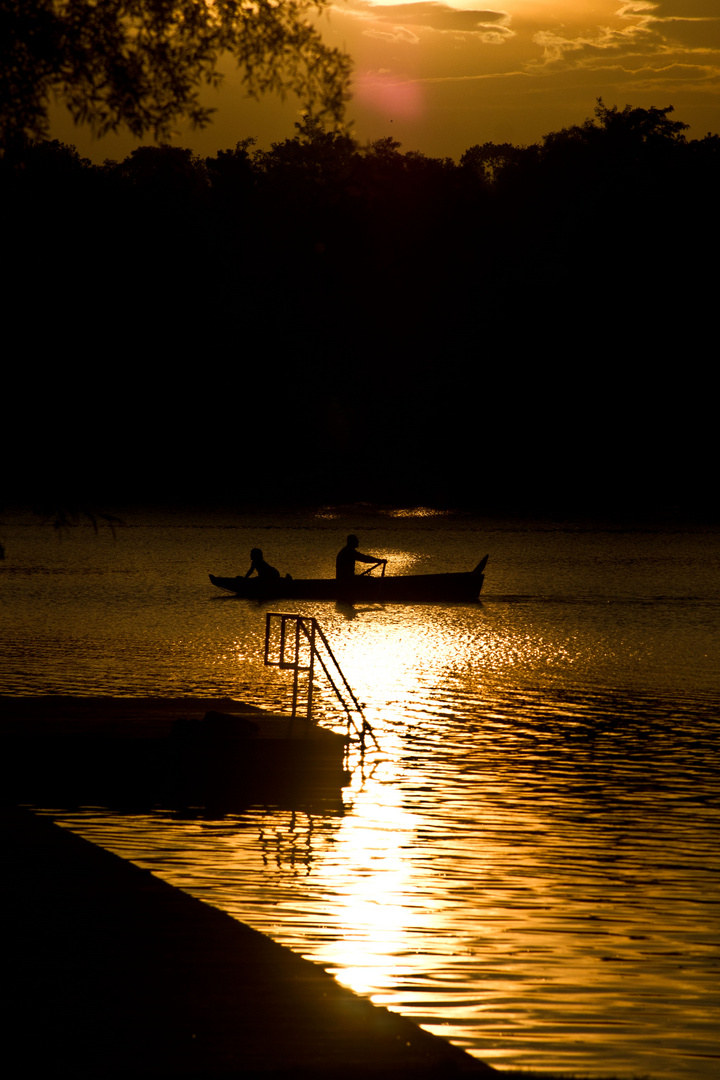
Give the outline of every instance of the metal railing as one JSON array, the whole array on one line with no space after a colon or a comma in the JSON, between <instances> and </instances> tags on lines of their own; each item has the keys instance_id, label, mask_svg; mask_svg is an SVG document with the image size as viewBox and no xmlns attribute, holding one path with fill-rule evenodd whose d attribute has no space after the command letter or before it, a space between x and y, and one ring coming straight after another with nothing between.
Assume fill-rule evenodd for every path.
<instances>
[{"instance_id":1,"label":"metal railing","mask_svg":"<svg viewBox=\"0 0 720 1080\"><path fill-rule=\"evenodd\" d=\"M364 750L366 733L370 735L377 747L377 739L330 646L316 618L286 613L268 612L266 616L266 627L264 661L266 665L271 665L294 672L292 704L292 717L297 716L299 693L299 681L301 673L307 675L307 695L306 714L308 721L312 716L315 663L319 664L346 713L349 735L353 729ZM279 619L279 640L274 631L277 625Z\"/></svg>"}]
</instances>

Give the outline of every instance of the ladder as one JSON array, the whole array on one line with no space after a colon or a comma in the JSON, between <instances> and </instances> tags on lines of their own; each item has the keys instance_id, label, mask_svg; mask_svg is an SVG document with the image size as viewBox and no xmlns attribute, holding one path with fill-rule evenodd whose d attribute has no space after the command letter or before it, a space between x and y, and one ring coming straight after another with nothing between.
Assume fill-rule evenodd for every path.
<instances>
[{"instance_id":1,"label":"ladder","mask_svg":"<svg viewBox=\"0 0 720 1080\"><path fill-rule=\"evenodd\" d=\"M364 751L366 734L370 735L374 743L378 745L373 729L365 717L361 706L353 692L317 620L313 617L269 611L266 616L266 626L264 660L265 664L294 672L292 705L292 717L297 716L300 673L307 674L307 695L306 716L309 721L312 715L313 691L313 681L316 661L320 666L346 713L349 738L353 730Z\"/></svg>"}]
</instances>

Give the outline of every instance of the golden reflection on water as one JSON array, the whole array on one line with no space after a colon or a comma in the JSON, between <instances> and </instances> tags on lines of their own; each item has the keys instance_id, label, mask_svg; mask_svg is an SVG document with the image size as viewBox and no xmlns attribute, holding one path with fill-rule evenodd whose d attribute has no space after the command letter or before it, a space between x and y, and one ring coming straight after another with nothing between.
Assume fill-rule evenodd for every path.
<instances>
[{"instance_id":1,"label":"golden reflection on water","mask_svg":"<svg viewBox=\"0 0 720 1080\"><path fill-rule=\"evenodd\" d=\"M682 589L670 557L659 560L646 587L617 556L640 539L499 536L482 604L345 610L296 604L288 609L317 616L381 743L354 762L353 783L327 805L256 806L219 820L190 820L164 807L130 819L106 810L66 815L73 827L331 969L338 979L499 1066L714 1080L717 1070L717 795L717 673L717 604L692 598L711 594L705 582ZM29 661L88 692L228 694L255 704L288 706L291 679L261 665L265 607L199 598L201 573L240 569L258 533L219 539L216 555L195 560L184 592L168 601L167 629L154 602L142 623L136 612L155 571L125 598L120 638L115 613L73 579L65 591L74 614L72 648L44 636L37 607L26 605L13 633L19 670L27 677ZM392 571L434 569L431 544L359 529L362 549L389 556ZM441 547L455 570L474 565L481 553L476 535L443 534ZM320 576L338 544L323 533L296 554L309 576ZM315 699L321 715L335 708L328 691L318 688ZM692 564L705 574L712 561L702 551ZM168 541L163 566L175 552L175 534ZM613 574L612 595L597 597Z\"/></svg>"},{"instance_id":2,"label":"golden reflection on water","mask_svg":"<svg viewBox=\"0 0 720 1080\"><path fill-rule=\"evenodd\" d=\"M350 684L376 720L391 721L395 717L403 722L419 703L431 699L442 706L445 697L449 708L457 712L458 696L475 699L488 681L512 678L516 668L526 670L542 666L545 671L562 670L575 662L579 646L571 640L553 640L535 630L516 628L512 630L488 618L481 605L469 605L449 610L431 606L403 611L403 620L394 620L389 609L367 612L350 622L336 618L329 629L334 650Z\"/></svg>"},{"instance_id":3,"label":"golden reflection on water","mask_svg":"<svg viewBox=\"0 0 720 1080\"><path fill-rule=\"evenodd\" d=\"M335 940L315 954L315 958L329 968L342 983L356 992L377 998L378 990L390 990L404 969L400 958L410 950L408 919L416 886L412 884L413 871L406 852L416 823L402 803L401 791L392 783L391 772L384 769L384 783L373 785L354 800L353 814L345 818L336 840L336 857L339 865L355 867L352 875L340 874L333 886L329 924L334 928Z\"/></svg>"},{"instance_id":4,"label":"golden reflection on water","mask_svg":"<svg viewBox=\"0 0 720 1080\"><path fill-rule=\"evenodd\" d=\"M186 820L159 813L131 819L109 813L68 815L73 828L243 920L325 967L350 988L404 1014L495 1065L627 1074L647 1073L675 1077L713 1077L714 1007L718 1002L716 947L717 924L708 869L715 857L711 824L712 787L704 770L709 744L702 728L669 727L661 711L619 720L602 695L574 704L527 691L493 699L479 715L425 715L401 728L396 716L376 726L381 747L357 763L342 808L291 810L259 805L221 821Z\"/></svg>"}]
</instances>

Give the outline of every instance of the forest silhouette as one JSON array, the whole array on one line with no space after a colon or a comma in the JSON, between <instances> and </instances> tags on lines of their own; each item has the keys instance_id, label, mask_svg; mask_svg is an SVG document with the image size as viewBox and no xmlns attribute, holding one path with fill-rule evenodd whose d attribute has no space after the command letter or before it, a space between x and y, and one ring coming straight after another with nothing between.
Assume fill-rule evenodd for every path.
<instances>
[{"instance_id":1,"label":"forest silhouette","mask_svg":"<svg viewBox=\"0 0 720 1080\"><path fill-rule=\"evenodd\" d=\"M180 146L140 146L124 160L95 165L58 140L20 140L0 160L9 284L5 295L18 332L9 378L17 404L11 485L41 487L54 497L63 485L118 499L237 498L416 499L529 509L614 505L629 510L681 504L707 510L707 483L714 456L703 353L716 292L715 271L708 265L718 241L719 135L690 140L671 108L616 108L599 101L592 118L525 146L487 143L471 146L458 162L424 156L386 137L364 145L309 118L296 125L295 136L261 150L250 137L205 159Z\"/></svg>"}]
</instances>

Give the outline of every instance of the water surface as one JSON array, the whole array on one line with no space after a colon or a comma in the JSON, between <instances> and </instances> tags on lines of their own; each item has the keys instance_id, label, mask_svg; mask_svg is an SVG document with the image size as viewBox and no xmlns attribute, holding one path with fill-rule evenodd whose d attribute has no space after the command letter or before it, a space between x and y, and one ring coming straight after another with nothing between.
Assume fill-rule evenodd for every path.
<instances>
[{"instance_id":1,"label":"water surface","mask_svg":"<svg viewBox=\"0 0 720 1080\"><path fill-rule=\"evenodd\" d=\"M10 559L1 571L2 692L233 697L281 708L289 702L289 676L262 665L266 607L223 596L208 583L207 574L245 572L251 546L261 546L269 562L297 576L327 576L348 530L359 532L362 548L389 558L389 572L471 569L487 550L491 552L481 604L347 608L301 603L280 606L318 617L378 736L338 799L286 806L255 805L222 819L162 806L129 817L98 806L55 813L65 824L236 916L326 967L341 981L498 1066L676 1078L715 1077L718 1067L718 755L720 551L718 532L705 529L646 530L512 523L367 508L299 515L130 515L115 539L83 528L61 538L35 525L6 527ZM330 694L319 686L315 701L329 722L339 715Z\"/></svg>"}]
</instances>

